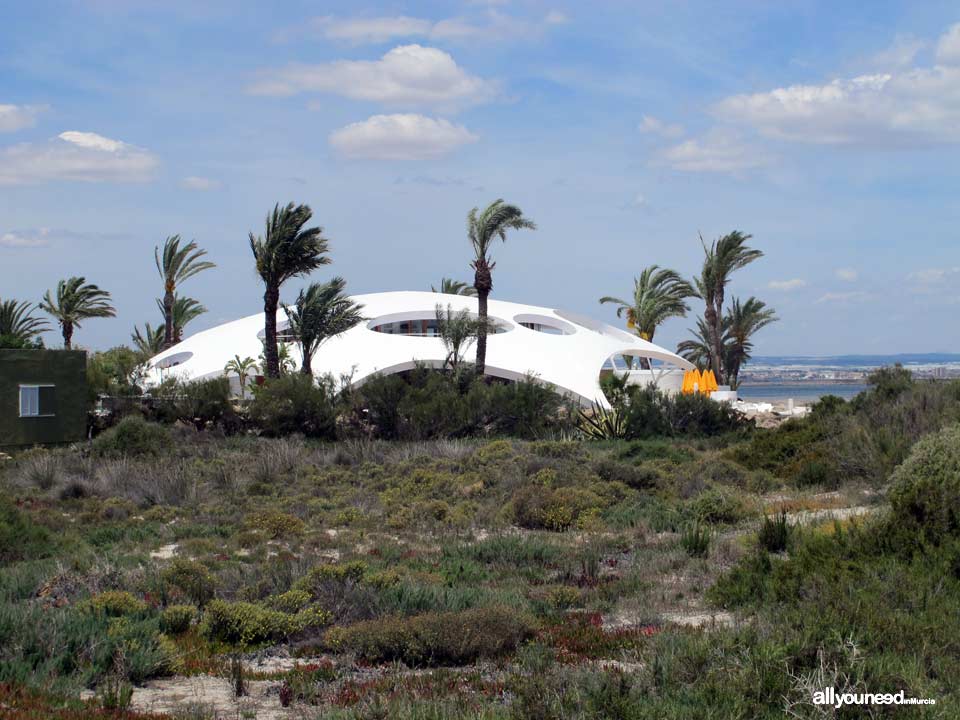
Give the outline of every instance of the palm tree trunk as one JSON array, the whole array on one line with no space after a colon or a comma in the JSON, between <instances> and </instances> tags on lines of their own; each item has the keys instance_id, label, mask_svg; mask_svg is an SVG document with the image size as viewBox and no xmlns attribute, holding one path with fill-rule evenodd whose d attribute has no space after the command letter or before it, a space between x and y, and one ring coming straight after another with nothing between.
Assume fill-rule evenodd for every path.
<instances>
[{"instance_id":1,"label":"palm tree trunk","mask_svg":"<svg viewBox=\"0 0 960 720\"><path fill-rule=\"evenodd\" d=\"M709 331L710 353L711 367L715 376L720 384L724 383L721 364L721 354L722 352L719 322L719 317L715 309L712 304L708 303L705 310L704 317Z\"/></svg>"},{"instance_id":2,"label":"palm tree trunk","mask_svg":"<svg viewBox=\"0 0 960 720\"><path fill-rule=\"evenodd\" d=\"M64 349L68 350L72 349L72 344L73 326L72 322L64 321L62 324L62 335L64 343Z\"/></svg>"},{"instance_id":3,"label":"palm tree trunk","mask_svg":"<svg viewBox=\"0 0 960 720\"><path fill-rule=\"evenodd\" d=\"M267 377L276 378L280 377L276 327L276 318L279 301L279 288L268 283L264 295L264 311L265 315L264 340L265 373Z\"/></svg>"},{"instance_id":4,"label":"palm tree trunk","mask_svg":"<svg viewBox=\"0 0 960 720\"><path fill-rule=\"evenodd\" d=\"M173 322L173 308L175 300L173 291L168 286L165 292L163 304L164 308L164 319L165 323L164 338L162 349L167 349L175 343L175 336Z\"/></svg>"},{"instance_id":5,"label":"palm tree trunk","mask_svg":"<svg viewBox=\"0 0 960 720\"><path fill-rule=\"evenodd\" d=\"M307 350L304 347L303 352L303 356L301 369L301 373L307 376L312 376L312 358Z\"/></svg>"},{"instance_id":6,"label":"palm tree trunk","mask_svg":"<svg viewBox=\"0 0 960 720\"><path fill-rule=\"evenodd\" d=\"M476 369L478 376L485 375L487 336L488 298L493 285L490 270L485 261L477 260L474 285L477 291L478 303L478 314L479 324L477 336Z\"/></svg>"}]
</instances>

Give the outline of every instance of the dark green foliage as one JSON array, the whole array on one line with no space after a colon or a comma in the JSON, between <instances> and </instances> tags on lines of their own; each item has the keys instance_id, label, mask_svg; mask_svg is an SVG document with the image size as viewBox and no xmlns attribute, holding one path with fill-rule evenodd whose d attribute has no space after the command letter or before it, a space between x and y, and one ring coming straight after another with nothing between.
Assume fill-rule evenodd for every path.
<instances>
[{"instance_id":1,"label":"dark green foliage","mask_svg":"<svg viewBox=\"0 0 960 720\"><path fill-rule=\"evenodd\" d=\"M34 560L50 556L57 547L50 533L45 528L34 523L29 516L4 498L0 498L0 565L27 560Z\"/></svg>"},{"instance_id":2,"label":"dark green foliage","mask_svg":"<svg viewBox=\"0 0 960 720\"><path fill-rule=\"evenodd\" d=\"M105 431L93 441L92 452L99 457L156 456L171 449L173 442L168 428L155 423L150 423L135 414L122 419L117 425Z\"/></svg>"},{"instance_id":3,"label":"dark green foliage","mask_svg":"<svg viewBox=\"0 0 960 720\"><path fill-rule=\"evenodd\" d=\"M758 544L768 552L779 553L787 550L791 532L791 527L787 521L787 516L784 510L772 517L766 515L758 533Z\"/></svg>"},{"instance_id":4,"label":"dark green foliage","mask_svg":"<svg viewBox=\"0 0 960 720\"><path fill-rule=\"evenodd\" d=\"M374 377L369 379L353 393L351 400L353 404L352 423L353 432L369 434L385 439L420 440L471 436L537 438L567 428L569 414L563 400L551 388L531 379L510 383L475 377L470 373L441 372L425 368L418 368L405 374Z\"/></svg>"},{"instance_id":5,"label":"dark green foliage","mask_svg":"<svg viewBox=\"0 0 960 720\"><path fill-rule=\"evenodd\" d=\"M369 662L380 663L399 660L412 667L424 667L468 664L482 658L492 659L513 651L518 645L532 636L534 628L527 618L508 608L486 607L451 613L430 613L409 618L393 617L359 623L346 628L336 628L327 632L326 641L333 649L351 651Z\"/></svg>"},{"instance_id":6,"label":"dark green foliage","mask_svg":"<svg viewBox=\"0 0 960 720\"><path fill-rule=\"evenodd\" d=\"M336 434L336 415L332 399L326 389L317 385L311 376L296 373L268 380L264 385L255 389L254 398L249 407L250 420L268 437L277 437L297 433L313 438L334 439Z\"/></svg>"},{"instance_id":7,"label":"dark green foliage","mask_svg":"<svg viewBox=\"0 0 960 720\"><path fill-rule=\"evenodd\" d=\"M216 587L215 579L206 567L199 562L183 558L175 558L163 569L161 576L165 583L179 590L189 599L201 607L205 605L213 598Z\"/></svg>"},{"instance_id":8,"label":"dark green foliage","mask_svg":"<svg viewBox=\"0 0 960 720\"><path fill-rule=\"evenodd\" d=\"M893 486L889 494L894 523L898 525L898 532L907 536L914 536L918 542L939 545L960 536L960 425L953 425L922 439L916 444L905 461L892 475Z\"/></svg>"},{"instance_id":9,"label":"dark green foliage","mask_svg":"<svg viewBox=\"0 0 960 720\"><path fill-rule=\"evenodd\" d=\"M165 608L161 614L161 629L166 633L172 635L178 635L187 631L197 614L196 608L190 605L172 605Z\"/></svg>"},{"instance_id":10,"label":"dark green foliage","mask_svg":"<svg viewBox=\"0 0 960 720\"><path fill-rule=\"evenodd\" d=\"M595 464L595 471L601 479L613 482L620 482L634 489L646 489L656 486L663 476L656 468L644 465L638 466L629 465L625 463L605 459Z\"/></svg>"},{"instance_id":11,"label":"dark green foliage","mask_svg":"<svg viewBox=\"0 0 960 720\"><path fill-rule=\"evenodd\" d=\"M711 539L710 530L702 525L698 522L694 522L685 527L681 534L680 541L680 545L690 557L695 557L704 558L708 556Z\"/></svg>"},{"instance_id":12,"label":"dark green foliage","mask_svg":"<svg viewBox=\"0 0 960 720\"><path fill-rule=\"evenodd\" d=\"M236 427L237 421L230 399L231 395L229 379L224 376L180 384L176 389L174 404L177 416L183 421L194 425L199 431L211 426L216 426L232 429Z\"/></svg>"}]
</instances>

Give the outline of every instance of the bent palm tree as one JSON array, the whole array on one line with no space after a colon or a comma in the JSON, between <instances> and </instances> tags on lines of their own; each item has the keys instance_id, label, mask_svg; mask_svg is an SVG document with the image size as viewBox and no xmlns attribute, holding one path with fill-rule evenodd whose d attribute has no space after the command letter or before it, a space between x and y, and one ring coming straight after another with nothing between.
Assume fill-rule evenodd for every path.
<instances>
[{"instance_id":1,"label":"bent palm tree","mask_svg":"<svg viewBox=\"0 0 960 720\"><path fill-rule=\"evenodd\" d=\"M477 296L476 288L470 285L465 282L443 277L438 291L437 287L431 286L431 291L435 293L468 296Z\"/></svg>"},{"instance_id":2,"label":"bent palm tree","mask_svg":"<svg viewBox=\"0 0 960 720\"><path fill-rule=\"evenodd\" d=\"M506 242L507 230L536 229L535 223L524 215L520 208L498 199L487 206L482 212L476 206L468 214L468 236L474 251L474 258L470 265L475 270L474 286L478 299L478 314L481 325L477 336L476 369L478 375L484 375L485 369L488 323L488 298L492 288L492 271L495 265L490 254L491 246L497 237Z\"/></svg>"},{"instance_id":3,"label":"bent palm tree","mask_svg":"<svg viewBox=\"0 0 960 720\"><path fill-rule=\"evenodd\" d=\"M172 321L173 333L173 344L181 342L183 338L183 332L186 325L207 311L207 308L198 301L189 297L183 297L175 296L170 315ZM164 315L166 323L167 308L162 300L157 299L157 306ZM164 325L164 343L166 334Z\"/></svg>"},{"instance_id":4,"label":"bent palm tree","mask_svg":"<svg viewBox=\"0 0 960 720\"><path fill-rule=\"evenodd\" d=\"M323 229L319 227L304 228L313 215L308 205L290 203L281 209L278 203L266 221L265 235L261 238L249 232L249 242L256 264L256 268L265 285L264 300L265 328L264 348L265 374L272 378L279 377L280 373L276 327L276 316L279 303L279 291L284 282L294 277L306 274L315 269L331 262L326 256L328 249L328 240L322 236Z\"/></svg>"},{"instance_id":5,"label":"bent palm tree","mask_svg":"<svg viewBox=\"0 0 960 720\"><path fill-rule=\"evenodd\" d=\"M716 377L723 384L725 376L723 364L723 309L726 287L733 272L744 267L755 260L763 256L762 251L750 248L745 243L753 236L738 231L734 231L714 241L708 248L701 236L705 255L701 275L693 280L697 290L696 296L705 301L704 317L709 334L708 338L711 346L711 364Z\"/></svg>"},{"instance_id":6,"label":"bent palm tree","mask_svg":"<svg viewBox=\"0 0 960 720\"><path fill-rule=\"evenodd\" d=\"M643 270L638 278L634 279L634 291L632 299L628 301L606 295L598 300L601 304L614 303L618 305L616 313L618 318L626 315L628 328L633 329L642 340L652 341L658 326L671 317L684 317L690 308L685 298L695 296L696 292L691 284L682 278L676 271L652 265ZM650 367L647 358L641 358L641 366L645 368Z\"/></svg>"},{"instance_id":7,"label":"bent palm tree","mask_svg":"<svg viewBox=\"0 0 960 720\"><path fill-rule=\"evenodd\" d=\"M176 327L174 321L175 294L177 287L189 278L207 269L215 267L214 263L200 259L207 254L205 250L199 249L194 240L181 247L181 238L178 234L167 238L161 251L160 247L155 247L155 261L157 269L164 282L164 296L162 302L158 301L164 316L164 340L163 347L167 348L176 342Z\"/></svg>"},{"instance_id":8,"label":"bent palm tree","mask_svg":"<svg viewBox=\"0 0 960 720\"><path fill-rule=\"evenodd\" d=\"M294 307L283 306L289 320L289 328L301 349L302 358L301 373L312 376L312 358L325 340L348 330L363 320L361 312L363 306L356 303L344 293L346 282L342 277L336 277L325 283L313 283L300 292Z\"/></svg>"},{"instance_id":9,"label":"bent palm tree","mask_svg":"<svg viewBox=\"0 0 960 720\"><path fill-rule=\"evenodd\" d=\"M85 277L73 277L58 282L55 297L48 289L39 308L56 319L61 327L65 349L71 349L74 329L80 327L82 320L97 317L115 317L116 313L114 307L110 304L111 294L93 284L85 284Z\"/></svg>"},{"instance_id":10,"label":"bent palm tree","mask_svg":"<svg viewBox=\"0 0 960 720\"><path fill-rule=\"evenodd\" d=\"M695 365L699 368L705 368L712 367L713 345L711 338L711 331L708 327L704 318L697 318L697 330L691 330L692 339L684 340L678 343L677 353ZM726 334L725 329L723 333L725 338ZM724 338L723 343L727 343Z\"/></svg>"},{"instance_id":11,"label":"bent palm tree","mask_svg":"<svg viewBox=\"0 0 960 720\"><path fill-rule=\"evenodd\" d=\"M0 302L0 336L19 342L26 343L31 341L49 328L49 323L44 319L33 316L32 312L35 306L26 301L7 300Z\"/></svg>"},{"instance_id":12,"label":"bent palm tree","mask_svg":"<svg viewBox=\"0 0 960 720\"><path fill-rule=\"evenodd\" d=\"M225 374L234 374L238 377L240 389L241 400L245 400L245 392L247 379L256 369L256 361L251 357L246 357L241 359L239 355L235 355L224 367Z\"/></svg>"},{"instance_id":13,"label":"bent palm tree","mask_svg":"<svg viewBox=\"0 0 960 720\"><path fill-rule=\"evenodd\" d=\"M738 298L733 298L726 320L729 338L729 349L726 356L728 380L732 389L738 388L740 368L750 359L753 348L752 339L754 334L764 327L779 320L773 308L768 308L764 302L754 297L749 297L742 305Z\"/></svg>"},{"instance_id":14,"label":"bent palm tree","mask_svg":"<svg viewBox=\"0 0 960 720\"><path fill-rule=\"evenodd\" d=\"M131 335L131 339L138 353L146 360L158 354L163 350L164 334L164 327L152 328L149 322L146 322L142 333L140 327L135 327L134 331Z\"/></svg>"}]
</instances>

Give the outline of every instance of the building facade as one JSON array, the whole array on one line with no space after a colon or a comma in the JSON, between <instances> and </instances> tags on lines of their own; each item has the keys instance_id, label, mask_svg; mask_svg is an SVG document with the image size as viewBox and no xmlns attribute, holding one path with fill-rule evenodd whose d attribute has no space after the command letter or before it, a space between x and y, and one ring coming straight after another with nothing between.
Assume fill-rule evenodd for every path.
<instances>
[{"instance_id":1,"label":"building facade","mask_svg":"<svg viewBox=\"0 0 960 720\"><path fill-rule=\"evenodd\" d=\"M55 444L79 441L86 438L88 397L86 375L86 351L72 350L0 349L0 448L22 447L37 444Z\"/></svg>"}]
</instances>

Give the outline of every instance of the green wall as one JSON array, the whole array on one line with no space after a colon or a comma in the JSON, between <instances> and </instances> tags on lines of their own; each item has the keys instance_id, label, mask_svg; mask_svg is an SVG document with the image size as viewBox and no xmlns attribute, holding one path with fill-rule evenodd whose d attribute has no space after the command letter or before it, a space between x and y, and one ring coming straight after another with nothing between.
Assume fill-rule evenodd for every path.
<instances>
[{"instance_id":1,"label":"green wall","mask_svg":"<svg viewBox=\"0 0 960 720\"><path fill-rule=\"evenodd\" d=\"M0 349L0 447L80 441L86 437L87 412L86 351ZM19 417L19 384L52 384L56 386L54 417Z\"/></svg>"}]
</instances>

